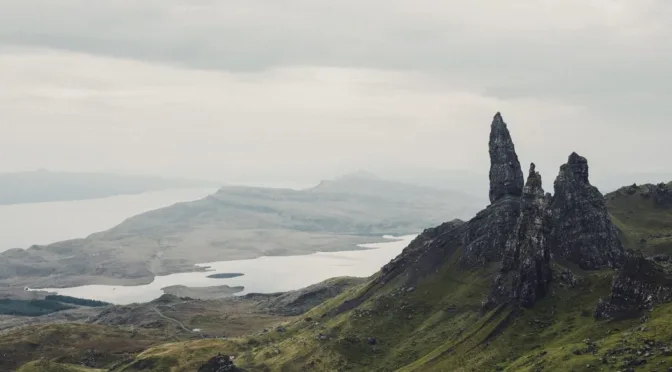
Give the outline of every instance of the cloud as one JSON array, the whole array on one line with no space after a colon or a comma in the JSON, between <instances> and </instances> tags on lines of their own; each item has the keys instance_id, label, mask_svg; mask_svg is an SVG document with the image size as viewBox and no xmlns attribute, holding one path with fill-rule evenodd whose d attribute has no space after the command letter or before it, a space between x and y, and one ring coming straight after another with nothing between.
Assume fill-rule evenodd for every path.
<instances>
[{"instance_id":1,"label":"cloud","mask_svg":"<svg viewBox=\"0 0 672 372\"><path fill-rule=\"evenodd\" d=\"M524 161L535 161L552 173L570 150L581 151L601 168L635 167L664 168L671 153L665 139L672 134L669 124L672 77L671 68L672 2L660 0L597 0L589 3L577 0L522 0L512 4L494 1L456 1L346 0L331 4L305 0L264 1L164 0L131 1L49 0L0 1L0 125L10 130L0 137L0 145L17 156L12 168L49 166L53 168L109 169L202 174L212 169L232 177L267 172L330 172L368 167L417 166L484 169L488 152L483 149L491 115L501 110L509 122Z\"/></svg>"}]
</instances>

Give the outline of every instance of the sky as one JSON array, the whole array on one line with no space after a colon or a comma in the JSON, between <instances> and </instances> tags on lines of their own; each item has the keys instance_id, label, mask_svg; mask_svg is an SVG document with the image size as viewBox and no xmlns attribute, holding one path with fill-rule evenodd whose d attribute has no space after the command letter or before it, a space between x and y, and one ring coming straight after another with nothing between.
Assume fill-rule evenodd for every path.
<instances>
[{"instance_id":1,"label":"sky","mask_svg":"<svg viewBox=\"0 0 672 372\"><path fill-rule=\"evenodd\" d=\"M510 129L524 169L534 160L549 189L559 167L573 150L588 158L593 175L651 172L672 178L672 103L672 2L665 0L520 0L511 3L493 0L456 1L344 0L329 3L311 0L0 0L0 172L46 169L57 171L93 171L190 177L239 182L317 180L360 169L406 174L419 169L443 171L460 170L487 174L489 164L487 146L489 126L494 114L500 110Z\"/></svg>"}]
</instances>

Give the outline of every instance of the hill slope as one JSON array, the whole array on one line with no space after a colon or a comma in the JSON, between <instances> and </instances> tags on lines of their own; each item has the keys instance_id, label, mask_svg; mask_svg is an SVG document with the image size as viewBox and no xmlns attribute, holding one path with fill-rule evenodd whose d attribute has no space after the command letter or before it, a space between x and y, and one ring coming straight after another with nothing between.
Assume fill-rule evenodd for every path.
<instances>
[{"instance_id":1,"label":"hill slope","mask_svg":"<svg viewBox=\"0 0 672 372\"><path fill-rule=\"evenodd\" d=\"M626 244L631 248L641 249L650 254L672 254L672 182L668 184L663 183L656 185L649 184L628 186L606 195L607 203L616 224L628 237Z\"/></svg>"},{"instance_id":2,"label":"hill slope","mask_svg":"<svg viewBox=\"0 0 672 372\"><path fill-rule=\"evenodd\" d=\"M364 179L356 176L323 182L320 186L306 190L272 189L244 187L224 187L214 194L201 200L179 204L138 215L107 231L91 235L87 238L31 248L26 250L9 250L0 256L0 281L5 284L18 284L45 287L117 283L147 283L156 275L193 270L196 263L253 258L265 255L285 255L351 249L357 244L379 240L381 235L413 233L440 222L447 216L472 214L479 206L478 200L469 196L376 179Z\"/></svg>"},{"instance_id":3,"label":"hill slope","mask_svg":"<svg viewBox=\"0 0 672 372\"><path fill-rule=\"evenodd\" d=\"M368 281L319 306L288 327L286 333L256 336L233 342L206 345L199 340L169 347L173 350L195 350L177 359L188 360L203 350L236 355L236 365L251 371L503 371L665 370L672 366L672 275L666 261L657 262L625 247L648 227L646 221L656 210L645 205L634 209L627 223L612 224L605 198L589 183L587 160L573 153L555 179L553 195L543 193L540 176L532 166L525 185L511 138L499 114L493 122L490 142L491 168L490 206L468 222L453 221L425 231L398 256ZM117 371L144 371L140 361L151 358L156 361L175 353L161 346L147 351ZM639 206L641 199L609 200L617 221L627 200ZM671 228L668 223L659 221L653 231Z\"/></svg>"}]
</instances>

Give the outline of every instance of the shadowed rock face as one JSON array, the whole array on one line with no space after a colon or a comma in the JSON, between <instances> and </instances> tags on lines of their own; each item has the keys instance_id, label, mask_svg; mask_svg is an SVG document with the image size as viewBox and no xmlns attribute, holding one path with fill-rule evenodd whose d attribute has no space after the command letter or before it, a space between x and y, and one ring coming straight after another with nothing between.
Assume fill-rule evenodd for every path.
<instances>
[{"instance_id":1,"label":"shadowed rock face","mask_svg":"<svg viewBox=\"0 0 672 372\"><path fill-rule=\"evenodd\" d=\"M528 179L523 191L520 213L516 224L507 242L502 261L502 270L495 279L489 296L485 304L485 308L491 308L499 304L512 302L528 307L533 306L535 302L546 294L552 275L550 264L550 255L547 238L549 233L548 200L543 190L541 177L539 173L535 171L535 165L531 164Z\"/></svg>"},{"instance_id":2,"label":"shadowed rock face","mask_svg":"<svg viewBox=\"0 0 672 372\"><path fill-rule=\"evenodd\" d=\"M511 196L507 196L493 203L470 220L465 228L463 243L464 247L464 253L460 260L461 266L467 268L482 267L491 262L497 262L501 260L504 251L509 237L515 226L520 213L520 198Z\"/></svg>"},{"instance_id":3,"label":"shadowed rock face","mask_svg":"<svg viewBox=\"0 0 672 372\"><path fill-rule=\"evenodd\" d=\"M555 193L552 199L551 206L552 225L551 244L553 254L558 258L565 259L578 265L584 269L597 269L605 267L618 267L623 254L623 247L619 239L618 231L613 224L609 215L604 197L588 180L588 167L587 160L573 152L569 157L568 162L561 166L559 174L554 184Z\"/></svg>"},{"instance_id":4,"label":"shadowed rock face","mask_svg":"<svg viewBox=\"0 0 672 372\"><path fill-rule=\"evenodd\" d=\"M506 196L521 197L524 184L523 173L516 153L515 148L506 124L503 119L500 113L496 113L492 123L489 144L489 152L491 161L490 176L490 191L489 195L491 203L495 202Z\"/></svg>"}]
</instances>

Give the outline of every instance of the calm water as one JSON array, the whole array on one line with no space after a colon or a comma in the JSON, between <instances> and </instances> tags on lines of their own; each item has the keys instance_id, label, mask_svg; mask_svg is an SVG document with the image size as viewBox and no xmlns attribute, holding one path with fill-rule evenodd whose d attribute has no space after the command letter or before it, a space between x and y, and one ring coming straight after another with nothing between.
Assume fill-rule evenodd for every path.
<instances>
[{"instance_id":1,"label":"calm water","mask_svg":"<svg viewBox=\"0 0 672 372\"><path fill-rule=\"evenodd\" d=\"M98 300L119 304L150 301L159 297L163 294L162 288L174 285L183 285L191 287L203 287L223 285L246 287L242 294L251 292L269 293L299 289L333 277L344 276L366 277L376 272L404 249L416 235L397 238L386 237L387 242L361 245L371 249L328 253L322 252L301 256L263 257L247 260L217 262L198 265L211 268L205 272L175 274L157 277L151 284L139 286L112 286L96 285L59 289L43 289L65 295ZM226 279L215 279L206 277L215 273L243 273L244 276Z\"/></svg>"},{"instance_id":2,"label":"calm water","mask_svg":"<svg viewBox=\"0 0 672 372\"><path fill-rule=\"evenodd\" d=\"M185 189L150 192L141 194L117 196L90 200L53 202L0 206L0 252L12 248L26 248L34 244L46 244L69 239L85 237L93 233L106 230L120 223L125 219L143 212L160 208L179 202L196 200L213 193L217 190L209 187L209 189Z\"/></svg>"}]
</instances>

